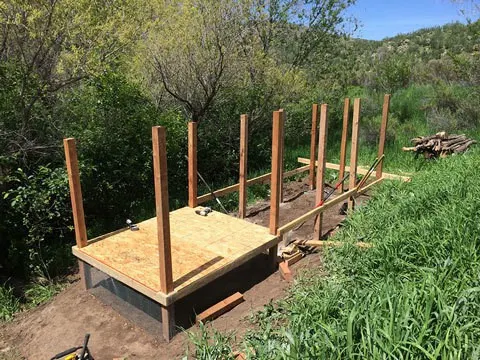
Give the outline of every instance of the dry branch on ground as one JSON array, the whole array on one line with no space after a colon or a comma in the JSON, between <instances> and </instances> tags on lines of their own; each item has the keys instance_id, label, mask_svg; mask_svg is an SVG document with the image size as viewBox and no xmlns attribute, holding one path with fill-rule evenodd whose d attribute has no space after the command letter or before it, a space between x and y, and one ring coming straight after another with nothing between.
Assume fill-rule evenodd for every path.
<instances>
[{"instance_id":1,"label":"dry branch on ground","mask_svg":"<svg viewBox=\"0 0 480 360\"><path fill-rule=\"evenodd\" d=\"M426 158L439 157L445 157L450 154L455 153L460 153L465 151L473 144L477 143L475 140L467 138L465 134L458 135L452 134L450 135L445 132L439 132L434 135L422 137L418 137L411 140L415 146L411 147L403 147L402 151L412 151L418 154L423 154Z\"/></svg>"}]
</instances>

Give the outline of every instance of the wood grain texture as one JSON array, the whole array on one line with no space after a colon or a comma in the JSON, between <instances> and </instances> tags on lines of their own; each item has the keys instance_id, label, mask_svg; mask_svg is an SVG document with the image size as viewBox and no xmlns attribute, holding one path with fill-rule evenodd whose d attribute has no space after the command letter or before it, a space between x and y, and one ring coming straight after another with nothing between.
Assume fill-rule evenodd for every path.
<instances>
[{"instance_id":1,"label":"wood grain texture","mask_svg":"<svg viewBox=\"0 0 480 360\"><path fill-rule=\"evenodd\" d=\"M281 116L282 118L282 122L283 124L281 128L280 143L280 162L281 160L280 169L280 174L279 191L280 195L279 200L280 198L280 203L284 203L284 181L283 183L284 175L284 162L285 148L284 150L285 144L285 130L284 126L286 119L286 114L284 110L280 109Z\"/></svg>"},{"instance_id":2,"label":"wood grain texture","mask_svg":"<svg viewBox=\"0 0 480 360\"><path fill-rule=\"evenodd\" d=\"M78 260L78 264L80 277L80 283L83 290L87 290L91 288L92 286L91 272L87 264L81 260Z\"/></svg>"},{"instance_id":3,"label":"wood grain texture","mask_svg":"<svg viewBox=\"0 0 480 360\"><path fill-rule=\"evenodd\" d=\"M412 181L410 176L399 175L397 174L392 174L383 172L383 176L382 177L389 180L398 180L406 182ZM326 164L326 168L329 169L335 170L339 170L340 168L339 164L336 164L327 162ZM357 166L357 173L363 175L367 174L368 170L367 168ZM310 164L310 160L306 158L302 158L300 157L296 159L299 163L306 164ZM345 171L347 172L351 171L349 166L345 166ZM317 166L318 162L315 162L315 166ZM408 174L406 175L410 175L412 174Z\"/></svg>"},{"instance_id":4,"label":"wood grain texture","mask_svg":"<svg viewBox=\"0 0 480 360\"><path fill-rule=\"evenodd\" d=\"M297 253L291 257L285 260L288 266L290 266L296 263L301 260L304 256L305 255L301 252L299 252Z\"/></svg>"},{"instance_id":5,"label":"wood grain texture","mask_svg":"<svg viewBox=\"0 0 480 360\"><path fill-rule=\"evenodd\" d=\"M340 154L339 167L340 165L338 179L340 182L344 178L345 174L346 157L347 145L348 127L350 108L350 98L345 98L344 102L343 119L342 132L341 143ZM342 183L338 190L339 193L343 193L345 189L345 183Z\"/></svg>"},{"instance_id":6,"label":"wood grain texture","mask_svg":"<svg viewBox=\"0 0 480 360\"><path fill-rule=\"evenodd\" d=\"M175 319L175 311L174 304L169 305L161 307L162 327L162 333L164 338L168 343L172 339L176 332Z\"/></svg>"},{"instance_id":7,"label":"wood grain texture","mask_svg":"<svg viewBox=\"0 0 480 360\"><path fill-rule=\"evenodd\" d=\"M219 302L196 316L196 323L202 322L204 323L212 320L216 318L229 311L241 303L244 302L244 298L242 294L238 292Z\"/></svg>"},{"instance_id":8,"label":"wood grain texture","mask_svg":"<svg viewBox=\"0 0 480 360\"><path fill-rule=\"evenodd\" d=\"M170 235L169 208L168 181L166 146L166 137L165 128L160 126L152 127L153 162L154 172L154 181L157 227L157 235L159 263L160 290L167 294L173 291L172 264L171 244Z\"/></svg>"},{"instance_id":9,"label":"wood grain texture","mask_svg":"<svg viewBox=\"0 0 480 360\"><path fill-rule=\"evenodd\" d=\"M385 142L386 138L386 132L388 124L389 111L390 99L390 94L384 94L384 100L382 110L382 119L380 133L378 149L378 158L381 158L382 155L384 155ZM382 177L383 169L383 165L384 159L382 159L377 167L376 172L376 178L378 179Z\"/></svg>"},{"instance_id":10,"label":"wood grain texture","mask_svg":"<svg viewBox=\"0 0 480 360\"><path fill-rule=\"evenodd\" d=\"M188 203L191 208L198 206L197 200L198 188L197 161L197 134L198 124L195 122L189 122L188 125L188 184L189 198Z\"/></svg>"},{"instance_id":11,"label":"wood grain texture","mask_svg":"<svg viewBox=\"0 0 480 360\"><path fill-rule=\"evenodd\" d=\"M326 153L327 140L328 122L328 108L327 104L322 104L320 112L319 138L318 145L318 161L316 180L316 205L322 202L324 198L324 183L325 175ZM323 213L319 213L315 223L314 230L314 239L320 239L322 234Z\"/></svg>"},{"instance_id":12,"label":"wood grain texture","mask_svg":"<svg viewBox=\"0 0 480 360\"><path fill-rule=\"evenodd\" d=\"M318 112L318 104L312 104L312 118L311 131L310 154L309 180L310 191L315 188L315 165L314 165L316 158L316 150L317 134Z\"/></svg>"},{"instance_id":13,"label":"wood grain texture","mask_svg":"<svg viewBox=\"0 0 480 360\"><path fill-rule=\"evenodd\" d=\"M240 126L240 155L239 184L239 218L243 219L246 215L247 199L247 177L248 171L247 167L248 149L248 115L241 115Z\"/></svg>"},{"instance_id":14,"label":"wood grain texture","mask_svg":"<svg viewBox=\"0 0 480 360\"><path fill-rule=\"evenodd\" d=\"M71 203L74 223L75 237L77 246L80 248L87 246L87 236L84 212L82 194L79 171L78 159L77 156L76 143L74 138L68 138L63 140L65 153L66 162L69 184Z\"/></svg>"},{"instance_id":15,"label":"wood grain texture","mask_svg":"<svg viewBox=\"0 0 480 360\"><path fill-rule=\"evenodd\" d=\"M293 280L293 276L291 271L289 267L287 262L284 261L279 263L279 269L281 277L288 282L292 281Z\"/></svg>"},{"instance_id":16,"label":"wood grain texture","mask_svg":"<svg viewBox=\"0 0 480 360\"><path fill-rule=\"evenodd\" d=\"M283 118L280 111L275 111L273 114L272 139L271 178L270 185L271 183L270 194L270 233L275 234L278 227L279 215L280 193L280 182L284 180L280 177L281 171L281 138L283 123Z\"/></svg>"},{"instance_id":17,"label":"wood grain texture","mask_svg":"<svg viewBox=\"0 0 480 360\"><path fill-rule=\"evenodd\" d=\"M357 167L358 155L359 125L361 105L361 99L357 97L354 101L353 119L352 128L351 154L350 161L350 169L349 186L349 190L354 189L356 185ZM351 197L348 202L348 209L353 211L354 207L354 199L355 198Z\"/></svg>"},{"instance_id":18,"label":"wood grain texture","mask_svg":"<svg viewBox=\"0 0 480 360\"><path fill-rule=\"evenodd\" d=\"M158 245L156 229L156 217L139 223L139 230L119 232L83 248L73 247L74 255L113 277L165 305L185 296L245 262L255 256L278 244L278 236L270 234L267 228L215 211L205 217L196 214L195 210L202 210L201 206L195 209L187 207L170 212L172 267L174 291L167 295L160 290L159 270Z\"/></svg>"}]
</instances>

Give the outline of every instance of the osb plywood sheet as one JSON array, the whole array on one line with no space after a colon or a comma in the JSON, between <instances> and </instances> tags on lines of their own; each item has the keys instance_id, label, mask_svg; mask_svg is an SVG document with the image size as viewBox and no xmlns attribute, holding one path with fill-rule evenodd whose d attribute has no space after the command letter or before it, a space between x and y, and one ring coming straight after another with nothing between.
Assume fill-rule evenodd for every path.
<instances>
[{"instance_id":1,"label":"osb plywood sheet","mask_svg":"<svg viewBox=\"0 0 480 360\"><path fill-rule=\"evenodd\" d=\"M172 260L174 287L176 292L180 292L190 286L198 287L198 283L204 282L216 272L240 261L248 254L255 254L264 250L267 245L271 246L276 237L270 234L267 228L214 211L205 217L196 214L194 209L186 207L170 213ZM156 292L160 292L158 248L156 228L156 217L138 224L139 231L125 231L113 234L78 250L111 268L151 289Z\"/></svg>"}]
</instances>

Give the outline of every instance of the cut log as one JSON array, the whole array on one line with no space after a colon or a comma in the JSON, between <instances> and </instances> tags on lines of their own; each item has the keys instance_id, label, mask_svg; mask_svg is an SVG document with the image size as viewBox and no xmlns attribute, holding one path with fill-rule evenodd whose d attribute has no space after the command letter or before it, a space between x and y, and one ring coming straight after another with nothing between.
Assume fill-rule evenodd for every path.
<instances>
[{"instance_id":1,"label":"cut log","mask_svg":"<svg viewBox=\"0 0 480 360\"><path fill-rule=\"evenodd\" d=\"M422 154L426 158L445 157L453 153L459 153L467 150L471 145L476 143L475 140L467 138L465 134L456 135L454 134L449 135L445 132L440 132L434 135L418 137L411 139L412 143L416 146L410 147L403 147L402 151L412 151L416 153L416 155Z\"/></svg>"}]
</instances>

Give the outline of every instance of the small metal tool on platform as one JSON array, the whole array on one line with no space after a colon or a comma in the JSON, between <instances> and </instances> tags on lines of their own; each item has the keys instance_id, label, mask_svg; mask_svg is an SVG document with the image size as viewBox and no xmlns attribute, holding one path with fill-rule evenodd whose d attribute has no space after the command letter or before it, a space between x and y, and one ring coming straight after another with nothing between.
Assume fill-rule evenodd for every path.
<instances>
[{"instance_id":1,"label":"small metal tool on platform","mask_svg":"<svg viewBox=\"0 0 480 360\"><path fill-rule=\"evenodd\" d=\"M206 207L201 210L195 210L195 213L202 216L206 216L210 213L214 211L209 207Z\"/></svg>"},{"instance_id":2,"label":"small metal tool on platform","mask_svg":"<svg viewBox=\"0 0 480 360\"><path fill-rule=\"evenodd\" d=\"M133 223L132 220L128 219L127 218L126 222L131 231L135 231L139 230L139 229L138 225Z\"/></svg>"}]
</instances>

